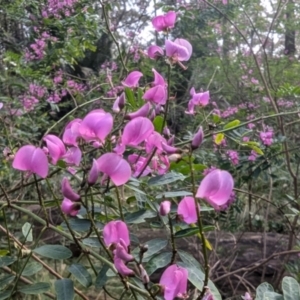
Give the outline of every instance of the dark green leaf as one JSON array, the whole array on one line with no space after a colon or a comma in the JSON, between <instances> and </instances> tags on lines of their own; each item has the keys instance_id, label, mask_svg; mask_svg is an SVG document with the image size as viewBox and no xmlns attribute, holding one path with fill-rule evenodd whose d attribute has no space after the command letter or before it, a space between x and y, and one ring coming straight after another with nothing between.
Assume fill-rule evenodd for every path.
<instances>
[{"instance_id":1,"label":"dark green leaf","mask_svg":"<svg viewBox=\"0 0 300 300\"><path fill-rule=\"evenodd\" d=\"M162 175L156 176L149 179L148 184L149 185L156 186L165 185L179 180L183 181L186 177L181 174L182 173L169 172L169 173Z\"/></svg>"},{"instance_id":2,"label":"dark green leaf","mask_svg":"<svg viewBox=\"0 0 300 300\"><path fill-rule=\"evenodd\" d=\"M89 287L92 283L92 278L90 274L85 267L79 264L72 264L68 269L68 270L84 287Z\"/></svg>"},{"instance_id":3,"label":"dark green leaf","mask_svg":"<svg viewBox=\"0 0 300 300\"><path fill-rule=\"evenodd\" d=\"M15 276L13 275L9 275L7 276L6 276L0 279L0 286L1 290L3 287L3 289L12 282L15 278Z\"/></svg>"},{"instance_id":4,"label":"dark green leaf","mask_svg":"<svg viewBox=\"0 0 300 300\"><path fill-rule=\"evenodd\" d=\"M198 233L199 233L199 229L197 227L195 228L188 228L177 231L174 236L176 237L174 238L179 238L192 236Z\"/></svg>"},{"instance_id":5,"label":"dark green leaf","mask_svg":"<svg viewBox=\"0 0 300 300\"><path fill-rule=\"evenodd\" d=\"M91 224L90 220L86 219L85 219L71 218L73 219L69 219L68 222L72 230L80 232L84 232L89 230L91 225ZM67 226L65 222L64 222L60 225L66 230L68 230Z\"/></svg>"},{"instance_id":6,"label":"dark green leaf","mask_svg":"<svg viewBox=\"0 0 300 300\"><path fill-rule=\"evenodd\" d=\"M61 245L44 245L32 251L42 256L53 259L66 259L71 257L72 255L72 254L71 250Z\"/></svg>"},{"instance_id":7,"label":"dark green leaf","mask_svg":"<svg viewBox=\"0 0 300 300\"><path fill-rule=\"evenodd\" d=\"M14 257L6 256L2 256L4 257L0 257L0 267L2 267L10 265L16 261L16 258Z\"/></svg>"},{"instance_id":8,"label":"dark green leaf","mask_svg":"<svg viewBox=\"0 0 300 300\"><path fill-rule=\"evenodd\" d=\"M162 252L164 253L160 253L154 256L147 262L146 266L146 270L149 276L153 274L157 269L162 268L169 264L171 262L172 254L171 252Z\"/></svg>"},{"instance_id":9,"label":"dark green leaf","mask_svg":"<svg viewBox=\"0 0 300 300\"><path fill-rule=\"evenodd\" d=\"M3 291L5 292L0 292L0 300L4 300L10 298L11 296L11 292L13 291Z\"/></svg>"},{"instance_id":10,"label":"dark green leaf","mask_svg":"<svg viewBox=\"0 0 300 300\"><path fill-rule=\"evenodd\" d=\"M106 274L109 268L108 265L105 264L100 271L97 276L95 284L96 289L100 290L106 283L108 278L108 276Z\"/></svg>"},{"instance_id":11,"label":"dark green leaf","mask_svg":"<svg viewBox=\"0 0 300 300\"><path fill-rule=\"evenodd\" d=\"M33 261L33 262L28 263L25 267L22 273L22 276L31 276L35 274L40 271L43 267L40 263L36 262Z\"/></svg>"},{"instance_id":12,"label":"dark green leaf","mask_svg":"<svg viewBox=\"0 0 300 300\"><path fill-rule=\"evenodd\" d=\"M154 239L149 241L144 244L148 246L148 249L146 253L145 251L143 258L143 262L145 262L149 261L152 256L157 253L163 249L167 246L168 242L166 239L161 239L157 238L159 239ZM140 251L140 248L138 247L133 250L132 254L138 255Z\"/></svg>"},{"instance_id":13,"label":"dark green leaf","mask_svg":"<svg viewBox=\"0 0 300 300\"><path fill-rule=\"evenodd\" d=\"M129 213L125 215L125 219L126 223L131 224L137 224L142 223L144 222L146 218L152 218L156 216L157 215L155 212L148 210L141 210L131 213Z\"/></svg>"},{"instance_id":14,"label":"dark green leaf","mask_svg":"<svg viewBox=\"0 0 300 300\"><path fill-rule=\"evenodd\" d=\"M175 191L173 192L167 192L161 193L156 196L157 199L164 198L181 197L188 196L192 196L192 193L187 191Z\"/></svg>"},{"instance_id":15,"label":"dark green leaf","mask_svg":"<svg viewBox=\"0 0 300 300\"><path fill-rule=\"evenodd\" d=\"M74 285L72 280L64 278L65 279L56 280L55 283L55 289L57 297L57 300L73 300L74 298Z\"/></svg>"},{"instance_id":16,"label":"dark green leaf","mask_svg":"<svg viewBox=\"0 0 300 300\"><path fill-rule=\"evenodd\" d=\"M89 237L91 238L86 238L82 240L83 244L84 244L91 247L100 248L101 246L101 245L97 237Z\"/></svg>"},{"instance_id":17,"label":"dark green leaf","mask_svg":"<svg viewBox=\"0 0 300 300\"><path fill-rule=\"evenodd\" d=\"M23 293L26 294L40 294L45 292L49 290L51 286L49 283L44 282L41 282L37 283L26 286L19 288L18 287L18 291Z\"/></svg>"}]
</instances>

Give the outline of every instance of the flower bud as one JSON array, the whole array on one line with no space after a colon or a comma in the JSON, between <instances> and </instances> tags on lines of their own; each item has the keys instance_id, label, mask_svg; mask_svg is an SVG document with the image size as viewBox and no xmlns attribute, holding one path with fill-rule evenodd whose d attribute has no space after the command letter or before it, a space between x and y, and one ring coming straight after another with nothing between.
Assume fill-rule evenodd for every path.
<instances>
[{"instance_id":1,"label":"flower bud","mask_svg":"<svg viewBox=\"0 0 300 300\"><path fill-rule=\"evenodd\" d=\"M95 184L97 180L99 175L98 164L96 160L94 158L93 161L92 167L90 171L88 176L88 180L87 180L89 185L93 185Z\"/></svg>"},{"instance_id":2,"label":"flower bud","mask_svg":"<svg viewBox=\"0 0 300 300\"><path fill-rule=\"evenodd\" d=\"M192 150L194 150L198 148L202 143L203 141L204 135L202 127L200 127L197 133L194 135L191 145Z\"/></svg>"},{"instance_id":3,"label":"flower bud","mask_svg":"<svg viewBox=\"0 0 300 300\"><path fill-rule=\"evenodd\" d=\"M169 214L171 207L171 202L167 200L162 202L161 202L160 206L159 213L161 216L165 216Z\"/></svg>"},{"instance_id":4,"label":"flower bud","mask_svg":"<svg viewBox=\"0 0 300 300\"><path fill-rule=\"evenodd\" d=\"M139 264L139 267L142 280L144 284L146 284L150 282L149 276L148 275L142 264Z\"/></svg>"}]
</instances>

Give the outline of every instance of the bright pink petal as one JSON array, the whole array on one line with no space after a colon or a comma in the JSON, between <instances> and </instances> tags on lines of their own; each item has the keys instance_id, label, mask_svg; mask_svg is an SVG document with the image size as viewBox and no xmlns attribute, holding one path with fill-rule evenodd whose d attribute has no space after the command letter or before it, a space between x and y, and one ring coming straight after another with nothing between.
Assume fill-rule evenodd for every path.
<instances>
[{"instance_id":1,"label":"bright pink petal","mask_svg":"<svg viewBox=\"0 0 300 300\"><path fill-rule=\"evenodd\" d=\"M134 271L130 269L125 265L124 261L116 256L114 258L114 264L119 274L120 274L124 276L129 276L134 275Z\"/></svg>"},{"instance_id":2,"label":"bright pink petal","mask_svg":"<svg viewBox=\"0 0 300 300\"><path fill-rule=\"evenodd\" d=\"M169 12L165 14L164 18L165 24L167 27L168 28L173 28L175 24L176 18L176 13L173 11L169 11Z\"/></svg>"},{"instance_id":3,"label":"bright pink petal","mask_svg":"<svg viewBox=\"0 0 300 300\"><path fill-rule=\"evenodd\" d=\"M197 192L196 197L204 199L216 209L219 209L219 207L225 205L230 198L234 185L234 181L230 173L222 170L216 169L205 176L200 185Z\"/></svg>"},{"instance_id":4,"label":"bright pink petal","mask_svg":"<svg viewBox=\"0 0 300 300\"><path fill-rule=\"evenodd\" d=\"M165 86L164 86L159 85L155 86L146 91L144 95L143 94L143 99L157 104L163 105L166 103L167 99L167 90Z\"/></svg>"},{"instance_id":5,"label":"bright pink petal","mask_svg":"<svg viewBox=\"0 0 300 300\"><path fill-rule=\"evenodd\" d=\"M122 239L127 247L130 245L129 233L128 228L125 222L118 220L116 221L111 221L106 224L103 229L103 237L105 245L108 247L112 244L116 244L120 242L121 240Z\"/></svg>"},{"instance_id":6,"label":"bright pink petal","mask_svg":"<svg viewBox=\"0 0 300 300\"><path fill-rule=\"evenodd\" d=\"M123 131L122 139L122 143L123 145L136 146L138 145L147 139L150 135L150 134L154 132L154 127L152 123L149 119L142 117L137 117L126 124Z\"/></svg>"},{"instance_id":7,"label":"bright pink petal","mask_svg":"<svg viewBox=\"0 0 300 300\"><path fill-rule=\"evenodd\" d=\"M179 46L180 46L184 47L187 51L188 55L186 57L185 55L179 58L181 59L178 60L183 61L188 61L190 58L192 54L193 49L192 46L187 40L178 38L176 39L175 39L174 43L175 43Z\"/></svg>"},{"instance_id":8,"label":"bright pink petal","mask_svg":"<svg viewBox=\"0 0 300 300\"><path fill-rule=\"evenodd\" d=\"M124 247L121 243L117 243L116 246L116 248L114 252L114 255L119 258L126 262L132 261L134 259L132 255L128 253L127 247Z\"/></svg>"},{"instance_id":9,"label":"bright pink petal","mask_svg":"<svg viewBox=\"0 0 300 300\"><path fill-rule=\"evenodd\" d=\"M148 48L147 53L150 59L156 59L157 57L165 55L164 54L164 52L162 48L156 45L152 45Z\"/></svg>"},{"instance_id":10,"label":"bright pink petal","mask_svg":"<svg viewBox=\"0 0 300 300\"><path fill-rule=\"evenodd\" d=\"M178 206L177 214L182 218L185 223L189 224L196 223L198 218L195 203L195 201L193 197L184 197L180 202Z\"/></svg>"},{"instance_id":11,"label":"bright pink petal","mask_svg":"<svg viewBox=\"0 0 300 300\"><path fill-rule=\"evenodd\" d=\"M147 104L144 104L141 108L134 112L130 113L126 115L126 119L132 120L133 119L139 117L147 117L151 107L150 103L145 103Z\"/></svg>"},{"instance_id":12,"label":"bright pink petal","mask_svg":"<svg viewBox=\"0 0 300 300\"><path fill-rule=\"evenodd\" d=\"M126 100L124 91L118 98L117 96L117 98L113 105L113 111L118 113L119 112L124 108Z\"/></svg>"},{"instance_id":13,"label":"bright pink petal","mask_svg":"<svg viewBox=\"0 0 300 300\"><path fill-rule=\"evenodd\" d=\"M64 213L71 216L76 216L78 213L80 209L80 204L78 203L73 202L69 199L68 198L64 198L61 205L61 208L63 212Z\"/></svg>"},{"instance_id":14,"label":"bright pink petal","mask_svg":"<svg viewBox=\"0 0 300 300\"><path fill-rule=\"evenodd\" d=\"M68 145L72 145L76 147L78 146L77 141L77 139L79 135L79 127L82 120L80 119L75 119L68 123L68 124L65 129L62 140L63 140L64 143Z\"/></svg>"},{"instance_id":15,"label":"bright pink petal","mask_svg":"<svg viewBox=\"0 0 300 300\"><path fill-rule=\"evenodd\" d=\"M71 149L70 147L65 155L64 154L63 160L68 164L72 165L79 166L79 165L81 161L82 153L80 149L81 148L75 147L71 147Z\"/></svg>"},{"instance_id":16,"label":"bright pink petal","mask_svg":"<svg viewBox=\"0 0 300 300\"><path fill-rule=\"evenodd\" d=\"M20 148L15 155L14 159L13 164L12 163L13 168L24 171L32 171L30 170L31 168L30 159L28 159L32 157L34 150L35 152L36 147L32 145L27 145Z\"/></svg>"},{"instance_id":17,"label":"bright pink petal","mask_svg":"<svg viewBox=\"0 0 300 300\"><path fill-rule=\"evenodd\" d=\"M43 139L46 143L52 160L52 163L55 165L60 158L66 153L66 149L65 146L61 140L61 139L54 135L48 134L50 135L46 135Z\"/></svg>"},{"instance_id":18,"label":"bright pink petal","mask_svg":"<svg viewBox=\"0 0 300 300\"><path fill-rule=\"evenodd\" d=\"M129 163L124 159L117 154L113 153L106 153L99 158L97 159L98 169L99 171L104 173L108 175L116 186L119 186L124 184L130 179L131 175L131 169Z\"/></svg>"},{"instance_id":19,"label":"bright pink petal","mask_svg":"<svg viewBox=\"0 0 300 300\"><path fill-rule=\"evenodd\" d=\"M72 201L79 201L80 199L80 195L75 192L74 191L71 186L69 181L68 178L64 177L62 181L62 188L61 186L62 193L64 197L70 199Z\"/></svg>"},{"instance_id":20,"label":"bright pink petal","mask_svg":"<svg viewBox=\"0 0 300 300\"><path fill-rule=\"evenodd\" d=\"M187 61L190 57L190 55L187 49L183 46L179 45L174 42L167 40L166 39L165 45L166 51L166 55L171 58L175 61Z\"/></svg>"},{"instance_id":21,"label":"bright pink petal","mask_svg":"<svg viewBox=\"0 0 300 300\"><path fill-rule=\"evenodd\" d=\"M191 145L192 150L194 150L198 148L202 144L204 137L204 133L202 127L201 125L197 133L194 135Z\"/></svg>"},{"instance_id":22,"label":"bright pink petal","mask_svg":"<svg viewBox=\"0 0 300 300\"><path fill-rule=\"evenodd\" d=\"M98 164L96 160L94 158L93 161L92 167L90 171L88 176L88 180L87 180L89 184L90 185L91 185L95 184L99 176Z\"/></svg>"},{"instance_id":23,"label":"bright pink petal","mask_svg":"<svg viewBox=\"0 0 300 300\"><path fill-rule=\"evenodd\" d=\"M125 80L121 83L126 87L133 88L138 87L139 82L140 78L144 75L140 72L138 71L134 71L130 73L129 73Z\"/></svg>"},{"instance_id":24,"label":"bright pink petal","mask_svg":"<svg viewBox=\"0 0 300 300\"><path fill-rule=\"evenodd\" d=\"M161 75L153 68L152 70L154 74L154 80L153 85L156 86L158 85L165 86L167 85L162 75Z\"/></svg>"},{"instance_id":25,"label":"bright pink petal","mask_svg":"<svg viewBox=\"0 0 300 300\"><path fill-rule=\"evenodd\" d=\"M152 24L156 31L162 31L166 29L165 23L164 21L164 17L162 16L157 16L152 19Z\"/></svg>"}]
</instances>

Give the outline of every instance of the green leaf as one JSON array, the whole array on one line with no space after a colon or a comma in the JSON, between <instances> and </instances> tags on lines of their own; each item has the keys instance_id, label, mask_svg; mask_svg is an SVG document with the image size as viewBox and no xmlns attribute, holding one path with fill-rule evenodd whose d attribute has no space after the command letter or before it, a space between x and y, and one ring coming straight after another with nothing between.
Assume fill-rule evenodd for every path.
<instances>
[{"instance_id":1,"label":"green leaf","mask_svg":"<svg viewBox=\"0 0 300 300\"><path fill-rule=\"evenodd\" d=\"M19 288L18 287L18 291L23 293L26 294L40 294L45 292L49 290L51 286L49 283L44 282L41 282L37 283L26 286Z\"/></svg>"},{"instance_id":2,"label":"green leaf","mask_svg":"<svg viewBox=\"0 0 300 300\"><path fill-rule=\"evenodd\" d=\"M223 133L219 133L215 136L215 140L214 141L216 145L220 145L224 138L224 134Z\"/></svg>"},{"instance_id":3,"label":"green leaf","mask_svg":"<svg viewBox=\"0 0 300 300\"><path fill-rule=\"evenodd\" d=\"M31 242L33 241L32 229L32 225L30 223L26 222L22 227L22 231L23 235L26 239L26 241Z\"/></svg>"},{"instance_id":4,"label":"green leaf","mask_svg":"<svg viewBox=\"0 0 300 300\"><path fill-rule=\"evenodd\" d=\"M258 154L260 155L264 155L264 152L258 147L250 145L249 147L253 150Z\"/></svg>"},{"instance_id":5,"label":"green leaf","mask_svg":"<svg viewBox=\"0 0 300 300\"><path fill-rule=\"evenodd\" d=\"M133 93L132 89L131 89L127 87L125 87L125 92L126 98L129 104L131 104L132 108L136 109L135 108L137 107L136 102L134 97L134 93Z\"/></svg>"},{"instance_id":6,"label":"green leaf","mask_svg":"<svg viewBox=\"0 0 300 300\"><path fill-rule=\"evenodd\" d=\"M3 291L5 292L0 292L0 300L4 300L10 298L11 296L11 292L13 291Z\"/></svg>"},{"instance_id":7,"label":"green leaf","mask_svg":"<svg viewBox=\"0 0 300 300\"><path fill-rule=\"evenodd\" d=\"M273 286L268 283L265 282L261 284L257 287L256 292L256 298L254 299L259 300L268 300L265 297L265 293L270 292L274 292Z\"/></svg>"},{"instance_id":8,"label":"green leaf","mask_svg":"<svg viewBox=\"0 0 300 300\"><path fill-rule=\"evenodd\" d=\"M71 218L73 219L69 219L68 222L72 230L73 229L74 231L83 232L88 231L90 228L91 224L90 220L86 219ZM68 228L65 222L64 222L60 225L66 230L68 230Z\"/></svg>"},{"instance_id":9,"label":"green leaf","mask_svg":"<svg viewBox=\"0 0 300 300\"><path fill-rule=\"evenodd\" d=\"M66 259L71 257L72 255L72 254L71 250L61 245L44 245L32 251L42 256L53 259Z\"/></svg>"},{"instance_id":10,"label":"green leaf","mask_svg":"<svg viewBox=\"0 0 300 300\"><path fill-rule=\"evenodd\" d=\"M106 274L109 268L109 266L105 264L102 268L98 274L96 279L95 284L96 289L100 290L105 285L107 281L108 277Z\"/></svg>"},{"instance_id":11,"label":"green leaf","mask_svg":"<svg viewBox=\"0 0 300 300\"><path fill-rule=\"evenodd\" d=\"M15 257L5 256L4 257L0 257L0 267L3 267L8 266L12 264L16 261L16 258Z\"/></svg>"},{"instance_id":12,"label":"green leaf","mask_svg":"<svg viewBox=\"0 0 300 300\"><path fill-rule=\"evenodd\" d=\"M143 258L143 262L148 262L153 255L154 255L163 249L167 246L168 242L166 239L161 239L157 238L159 239L154 239L149 241L144 244L148 246L148 249L146 253L145 251ZM140 251L140 247L138 247L134 249L132 253L133 254L137 256L138 255Z\"/></svg>"},{"instance_id":13,"label":"green leaf","mask_svg":"<svg viewBox=\"0 0 300 300\"><path fill-rule=\"evenodd\" d=\"M31 276L35 274L40 271L43 267L42 264L41 264L37 262L31 262L27 264L24 269L22 273L22 276Z\"/></svg>"},{"instance_id":14,"label":"green leaf","mask_svg":"<svg viewBox=\"0 0 300 300\"><path fill-rule=\"evenodd\" d=\"M300 300L300 288L298 283L294 278L286 276L286 277L283 278L282 283L282 287L284 298L284 300Z\"/></svg>"},{"instance_id":15,"label":"green leaf","mask_svg":"<svg viewBox=\"0 0 300 300\"><path fill-rule=\"evenodd\" d=\"M68 270L78 281L80 283L85 287L89 287L92 283L92 278L90 273L89 273L85 267L80 264L72 264L68 269Z\"/></svg>"},{"instance_id":16,"label":"green leaf","mask_svg":"<svg viewBox=\"0 0 300 300\"><path fill-rule=\"evenodd\" d=\"M139 224L145 222L145 219L148 218L152 218L158 215L154 212L149 210L145 210L144 209L131 213L127 213L125 216L125 222L129 224Z\"/></svg>"},{"instance_id":17,"label":"green leaf","mask_svg":"<svg viewBox=\"0 0 300 300\"><path fill-rule=\"evenodd\" d=\"M241 123L239 120L234 120L226 124L223 128L224 129L228 129L233 128L237 126Z\"/></svg>"},{"instance_id":18,"label":"green leaf","mask_svg":"<svg viewBox=\"0 0 300 300\"><path fill-rule=\"evenodd\" d=\"M102 247L100 242L99 241L97 237L88 237L90 238L86 238L82 240L82 243L88 246L98 248Z\"/></svg>"},{"instance_id":19,"label":"green leaf","mask_svg":"<svg viewBox=\"0 0 300 300\"><path fill-rule=\"evenodd\" d=\"M171 252L164 252L153 256L147 263L146 266L146 270L149 276L153 274L157 269L162 268L169 264L171 262L172 254Z\"/></svg>"},{"instance_id":20,"label":"green leaf","mask_svg":"<svg viewBox=\"0 0 300 300\"><path fill-rule=\"evenodd\" d=\"M283 296L275 292L270 292L268 291L264 293L264 298L261 299L265 300L284 300Z\"/></svg>"},{"instance_id":21,"label":"green leaf","mask_svg":"<svg viewBox=\"0 0 300 300\"><path fill-rule=\"evenodd\" d=\"M54 286L55 284L55 289L57 297L57 300L73 300L74 298L74 285L72 280L64 278L65 279L56 280Z\"/></svg>"},{"instance_id":22,"label":"green leaf","mask_svg":"<svg viewBox=\"0 0 300 300\"><path fill-rule=\"evenodd\" d=\"M184 176L180 173L172 172L170 172L166 174L153 177L148 180L148 185L153 186L157 186L164 185L178 181L178 180L183 181L186 177Z\"/></svg>"},{"instance_id":23,"label":"green leaf","mask_svg":"<svg viewBox=\"0 0 300 300\"><path fill-rule=\"evenodd\" d=\"M157 199L164 198L182 197L187 196L192 196L192 193L187 191L176 191L172 192L167 192L161 193L157 195L156 196Z\"/></svg>"},{"instance_id":24,"label":"green leaf","mask_svg":"<svg viewBox=\"0 0 300 300\"><path fill-rule=\"evenodd\" d=\"M154 124L155 131L160 132L158 133L162 132L162 127L164 122L164 118L161 116L156 116L153 121L153 126Z\"/></svg>"},{"instance_id":25,"label":"green leaf","mask_svg":"<svg viewBox=\"0 0 300 300\"><path fill-rule=\"evenodd\" d=\"M175 233L174 237L177 238L187 237L192 236L198 233L199 233L199 229L197 228L186 228L181 230L180 230Z\"/></svg>"},{"instance_id":26,"label":"green leaf","mask_svg":"<svg viewBox=\"0 0 300 300\"><path fill-rule=\"evenodd\" d=\"M1 289L5 289L7 285L10 285L8 284L12 283L16 276L14 275L10 275L6 276L0 279L0 287Z\"/></svg>"}]
</instances>

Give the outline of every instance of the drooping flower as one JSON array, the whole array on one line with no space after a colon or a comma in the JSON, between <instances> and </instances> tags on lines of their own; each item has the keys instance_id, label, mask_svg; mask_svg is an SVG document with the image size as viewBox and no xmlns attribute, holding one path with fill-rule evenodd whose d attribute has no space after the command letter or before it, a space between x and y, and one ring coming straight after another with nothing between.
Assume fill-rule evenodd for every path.
<instances>
[{"instance_id":1,"label":"drooping flower","mask_svg":"<svg viewBox=\"0 0 300 300\"><path fill-rule=\"evenodd\" d=\"M119 112L124 108L126 100L124 91L120 96L118 96L113 105L113 111L118 113Z\"/></svg>"},{"instance_id":2,"label":"drooping flower","mask_svg":"<svg viewBox=\"0 0 300 300\"><path fill-rule=\"evenodd\" d=\"M167 200L166 200L162 202L161 201L160 206L159 213L161 216L165 216L169 214L171 207L171 202Z\"/></svg>"},{"instance_id":3,"label":"drooping flower","mask_svg":"<svg viewBox=\"0 0 300 300\"><path fill-rule=\"evenodd\" d=\"M122 85L126 87L133 88L139 87L138 86L140 78L144 75L140 72L138 71L134 71L130 73L129 73L125 80L123 82L122 80Z\"/></svg>"},{"instance_id":4,"label":"drooping flower","mask_svg":"<svg viewBox=\"0 0 300 300\"><path fill-rule=\"evenodd\" d=\"M96 182L99 176L98 164L96 160L94 158L93 160L92 169L91 167L90 171L88 175L88 179L87 180L89 185L94 185Z\"/></svg>"},{"instance_id":5,"label":"drooping flower","mask_svg":"<svg viewBox=\"0 0 300 300\"><path fill-rule=\"evenodd\" d=\"M152 24L156 31L166 31L174 27L176 19L176 14L174 11L170 11L164 15L157 16L152 19Z\"/></svg>"},{"instance_id":6,"label":"drooping flower","mask_svg":"<svg viewBox=\"0 0 300 300\"><path fill-rule=\"evenodd\" d=\"M166 52L166 56L170 58L173 63L184 61L188 61L190 58L192 54L192 46L187 40L183 39L177 39L173 42L169 40L166 40L165 44Z\"/></svg>"},{"instance_id":7,"label":"drooping flower","mask_svg":"<svg viewBox=\"0 0 300 300\"><path fill-rule=\"evenodd\" d=\"M88 113L85 118L84 118L80 124L79 129L79 133L82 138L87 141L91 141L100 140L103 144L105 140L105 139L112 129L113 125L113 118L111 114L104 111L104 110L100 109L96 109Z\"/></svg>"},{"instance_id":8,"label":"drooping flower","mask_svg":"<svg viewBox=\"0 0 300 300\"><path fill-rule=\"evenodd\" d=\"M49 153L50 154L52 163L55 165L59 159L63 157L66 153L66 149L65 146L61 140L61 139L54 135L50 134L48 134L42 139L46 142Z\"/></svg>"},{"instance_id":9,"label":"drooping flower","mask_svg":"<svg viewBox=\"0 0 300 300\"><path fill-rule=\"evenodd\" d=\"M78 194L73 190L67 177L64 177L62 181L62 183L61 190L64 197L70 199L70 200L75 202L80 200L80 195Z\"/></svg>"},{"instance_id":10,"label":"drooping flower","mask_svg":"<svg viewBox=\"0 0 300 300\"><path fill-rule=\"evenodd\" d=\"M136 111L131 113L127 114L125 118L131 120L138 117L147 117L151 107L150 103L146 102L148 103L146 103L140 108Z\"/></svg>"},{"instance_id":11,"label":"drooping flower","mask_svg":"<svg viewBox=\"0 0 300 300\"><path fill-rule=\"evenodd\" d=\"M164 55L164 52L162 48L156 45L152 45L148 48L147 53L148 57L152 59L155 59L159 57Z\"/></svg>"},{"instance_id":12,"label":"drooping flower","mask_svg":"<svg viewBox=\"0 0 300 300\"><path fill-rule=\"evenodd\" d=\"M117 154L115 153L106 153L101 156L101 157L97 159L97 165L98 171L103 173L107 175L117 187L124 184L130 179L131 175L131 169L129 163L124 159Z\"/></svg>"},{"instance_id":13,"label":"drooping flower","mask_svg":"<svg viewBox=\"0 0 300 300\"><path fill-rule=\"evenodd\" d=\"M191 145L192 150L197 150L195 149L199 148L203 141L204 137L204 133L201 125L200 127L196 134L194 135Z\"/></svg>"},{"instance_id":14,"label":"drooping flower","mask_svg":"<svg viewBox=\"0 0 300 300\"><path fill-rule=\"evenodd\" d=\"M66 215L75 216L77 215L80 209L80 203L71 201L70 199L66 198L64 198L61 205L62 212L66 214Z\"/></svg>"},{"instance_id":15,"label":"drooping flower","mask_svg":"<svg viewBox=\"0 0 300 300\"><path fill-rule=\"evenodd\" d=\"M177 297L182 299L185 295L186 297L187 290L187 286L188 272L185 268L178 266L175 264L173 264L166 269L162 275L159 283L162 287L163 292L164 290L164 299L167 300L173 300Z\"/></svg>"},{"instance_id":16,"label":"drooping flower","mask_svg":"<svg viewBox=\"0 0 300 300\"><path fill-rule=\"evenodd\" d=\"M128 248L126 244L125 243L121 237L119 244L118 242L115 246L114 255L121 259L125 262L128 262L134 260L134 257L130 254L128 252Z\"/></svg>"},{"instance_id":17,"label":"drooping flower","mask_svg":"<svg viewBox=\"0 0 300 300\"><path fill-rule=\"evenodd\" d=\"M187 196L182 199L178 205L177 214L185 223L189 224L196 223L198 218L196 209L195 202L194 198L192 197Z\"/></svg>"},{"instance_id":18,"label":"drooping flower","mask_svg":"<svg viewBox=\"0 0 300 300\"><path fill-rule=\"evenodd\" d=\"M107 247L109 247L113 244L115 244L119 243L121 239L123 240L124 244L128 247L130 244L129 233L128 228L125 222L118 220L116 221L111 221L106 224L103 229L103 236L104 242Z\"/></svg>"},{"instance_id":19,"label":"drooping flower","mask_svg":"<svg viewBox=\"0 0 300 300\"><path fill-rule=\"evenodd\" d=\"M209 173L204 178L201 182L196 195L197 198L201 198L205 200L217 210L218 210L229 201L233 190L234 185L234 181L232 175L228 172L220 169L216 169Z\"/></svg>"},{"instance_id":20,"label":"drooping flower","mask_svg":"<svg viewBox=\"0 0 300 300\"><path fill-rule=\"evenodd\" d=\"M32 173L34 173L42 177L42 178L46 178L48 174L48 160L46 155L43 150L32 145L27 145L20 148L15 155L14 159L13 164L12 163L13 168L24 171L28 171Z\"/></svg>"}]
</instances>

